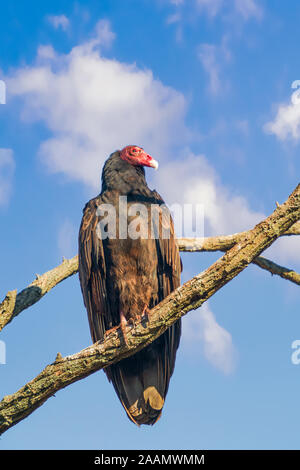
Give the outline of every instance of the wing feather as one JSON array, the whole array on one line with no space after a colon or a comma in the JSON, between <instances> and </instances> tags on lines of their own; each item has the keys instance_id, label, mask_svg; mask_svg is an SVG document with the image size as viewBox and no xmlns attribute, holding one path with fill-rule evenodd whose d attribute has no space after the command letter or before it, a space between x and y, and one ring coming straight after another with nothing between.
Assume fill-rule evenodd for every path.
<instances>
[{"instance_id":1,"label":"wing feather","mask_svg":"<svg viewBox=\"0 0 300 470\"><path fill-rule=\"evenodd\" d=\"M101 195L88 203L85 207L79 233L79 278L85 306L87 310L89 323L92 339L95 342L103 338L105 331L111 327L111 321L110 306L107 300L106 275L106 267L103 242L98 236L97 226L98 222L97 208L101 203Z\"/></svg>"},{"instance_id":2,"label":"wing feather","mask_svg":"<svg viewBox=\"0 0 300 470\"><path fill-rule=\"evenodd\" d=\"M153 424L159 419L171 376L174 370L176 356L181 334L181 320L179 320L164 333L152 343L138 353L105 369L107 376L112 382L117 393L130 419L137 424ZM97 225L98 221L97 208L102 202L112 196L103 194L92 200L86 205L79 233L79 277L85 305L87 310L91 333L94 342L104 337L104 332L117 323L118 302L108 297L109 288L109 253L106 266L105 254L108 249L104 241L97 236ZM162 300L180 285L180 276L182 268L179 252L175 236L173 221L168 211L160 208L166 207L160 195L155 191L150 192L147 202L152 204L154 212L152 219L156 250L153 255L157 260L157 268L158 289L154 291L148 308L151 308ZM163 233L164 228L169 230L169 235L164 238ZM130 292L133 297L136 292Z\"/></svg>"},{"instance_id":3,"label":"wing feather","mask_svg":"<svg viewBox=\"0 0 300 470\"><path fill-rule=\"evenodd\" d=\"M173 220L169 210L160 195L155 191L152 192L157 204L153 206L153 210L159 211L158 216L151 217L154 225L153 230L156 235L156 244L158 260L158 270L159 296L158 300L159 302L169 295L175 289L180 286L180 277L182 269L182 264L176 239ZM179 320L169 328L161 337L161 341L163 342L165 358L162 362L162 373L165 378L165 395L167 392L170 378L173 373L175 365L176 353L179 345L181 333L181 320Z\"/></svg>"}]
</instances>

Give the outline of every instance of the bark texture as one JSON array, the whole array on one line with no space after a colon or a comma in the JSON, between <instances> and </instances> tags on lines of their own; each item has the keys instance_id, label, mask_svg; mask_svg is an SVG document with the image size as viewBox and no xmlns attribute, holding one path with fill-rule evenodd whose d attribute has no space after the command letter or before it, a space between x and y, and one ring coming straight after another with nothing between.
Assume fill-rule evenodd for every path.
<instances>
[{"instance_id":1,"label":"bark texture","mask_svg":"<svg viewBox=\"0 0 300 470\"><path fill-rule=\"evenodd\" d=\"M0 305L0 331L16 317L21 312L37 302L55 286L64 280L78 272L78 256L76 255L69 260L64 259L62 263L58 266L41 275L37 275L35 280L27 287L17 294L16 290L7 292L6 297ZM177 239L180 252L205 252L226 251L236 244L248 232L242 232L230 235L201 238L183 238ZM300 274L291 269L279 265L265 258L259 257L251 261L258 266L270 272L294 283L300 285ZM280 236L300 235L300 222L298 222Z\"/></svg>"},{"instance_id":2,"label":"bark texture","mask_svg":"<svg viewBox=\"0 0 300 470\"><path fill-rule=\"evenodd\" d=\"M191 310L199 307L216 292L242 271L280 236L289 230L292 225L300 219L300 184L285 203L281 205L268 217L249 231L244 233L234 245L222 257L206 270L182 285L151 310L146 323L139 323L133 327L127 326L126 333L128 345L124 344L119 328L110 334L103 342L99 342L73 355L63 358L58 354L54 363L50 364L36 377L15 393L4 397L0 405L0 434L29 415L55 393L59 390L77 381L98 370L133 354L152 342L177 320ZM12 308L10 303L8 310Z\"/></svg>"}]
</instances>

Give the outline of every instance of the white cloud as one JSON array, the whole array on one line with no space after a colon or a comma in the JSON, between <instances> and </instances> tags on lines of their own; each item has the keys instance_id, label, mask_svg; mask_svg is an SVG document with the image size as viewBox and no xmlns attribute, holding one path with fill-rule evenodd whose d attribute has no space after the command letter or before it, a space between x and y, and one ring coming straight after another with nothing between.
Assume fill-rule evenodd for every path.
<instances>
[{"instance_id":1,"label":"white cloud","mask_svg":"<svg viewBox=\"0 0 300 470\"><path fill-rule=\"evenodd\" d=\"M231 335L228 331L218 324L214 315L209 306L207 301L201 308L189 313L183 320L183 326L182 341L183 351L187 353L191 352L194 358L196 348L202 348L203 353L206 358L212 365L220 370L225 374L232 373L235 369L237 357L237 352L233 344Z\"/></svg>"},{"instance_id":2,"label":"white cloud","mask_svg":"<svg viewBox=\"0 0 300 470\"><path fill-rule=\"evenodd\" d=\"M172 14L167 17L166 23L169 24L173 24L179 22L181 19L181 15L177 12L173 14Z\"/></svg>"},{"instance_id":3,"label":"white cloud","mask_svg":"<svg viewBox=\"0 0 300 470\"><path fill-rule=\"evenodd\" d=\"M264 125L264 129L266 133L275 134L278 139L282 140L293 139L297 141L300 137L300 103L295 100L288 104L283 104L279 105L276 115L273 121L268 122Z\"/></svg>"},{"instance_id":4,"label":"white cloud","mask_svg":"<svg viewBox=\"0 0 300 470\"><path fill-rule=\"evenodd\" d=\"M67 30L70 24L70 22L68 18L64 15L63 14L61 15L48 15L47 18L48 22L56 29L60 28L65 31Z\"/></svg>"},{"instance_id":5,"label":"white cloud","mask_svg":"<svg viewBox=\"0 0 300 470\"><path fill-rule=\"evenodd\" d=\"M37 55L39 59L54 59L55 57L55 52L52 46L50 45L42 45L38 47Z\"/></svg>"},{"instance_id":6,"label":"white cloud","mask_svg":"<svg viewBox=\"0 0 300 470\"><path fill-rule=\"evenodd\" d=\"M263 9L259 3L255 0L232 0L228 1L220 0L194 0L193 4L200 13L204 13L213 18L222 13L226 12L232 12L238 20L242 17L246 22L252 18L257 20L261 20L263 16ZM190 8L191 6L191 2L184 2L184 0L169 0L171 4L172 4L178 7L185 4Z\"/></svg>"},{"instance_id":7,"label":"white cloud","mask_svg":"<svg viewBox=\"0 0 300 470\"><path fill-rule=\"evenodd\" d=\"M100 21L97 26L95 33L91 40L72 49L69 54L61 55L49 49L43 51L43 63L39 59L35 65L18 68L8 80L10 93L21 98L23 105L23 117L28 120L43 122L52 133L52 137L42 142L39 153L41 159L51 172L64 174L74 180L82 181L94 189L98 189L100 185L100 173L103 163L111 152L130 143L141 144L160 159L171 146L183 141L185 137L184 115L186 103L183 95L154 78L151 71L139 69L136 65L123 63L102 57L99 47L108 45L114 37L107 21Z\"/></svg>"},{"instance_id":8,"label":"white cloud","mask_svg":"<svg viewBox=\"0 0 300 470\"><path fill-rule=\"evenodd\" d=\"M12 190L12 182L15 169L15 162L13 156L13 151L10 149L5 149L1 148L0 151L0 205L4 205L8 203Z\"/></svg>"},{"instance_id":9,"label":"white cloud","mask_svg":"<svg viewBox=\"0 0 300 470\"><path fill-rule=\"evenodd\" d=\"M258 20L261 20L263 15L263 10L261 6L253 0L236 0L234 1L235 5L235 8L236 12L240 14L245 20L249 20L252 17Z\"/></svg>"},{"instance_id":10,"label":"white cloud","mask_svg":"<svg viewBox=\"0 0 300 470\"><path fill-rule=\"evenodd\" d=\"M220 71L220 67L216 58L216 46L211 44L201 44L198 52L198 56L203 66L209 77L209 87L210 91L214 96L220 92L221 88Z\"/></svg>"},{"instance_id":11,"label":"white cloud","mask_svg":"<svg viewBox=\"0 0 300 470\"><path fill-rule=\"evenodd\" d=\"M166 20L166 24L169 25L176 25L176 32L175 34L176 42L180 43L181 41L182 43L183 36L182 19L181 14L177 11L174 13L169 15Z\"/></svg>"},{"instance_id":12,"label":"white cloud","mask_svg":"<svg viewBox=\"0 0 300 470\"><path fill-rule=\"evenodd\" d=\"M229 62L231 58L231 54L227 43L229 38L225 35L223 36L221 44L219 46L211 44L204 43L199 45L198 50L198 57L202 64L204 69L208 75L209 81L209 90L212 95L219 95L228 87L228 83L221 79L222 68L226 62Z\"/></svg>"},{"instance_id":13,"label":"white cloud","mask_svg":"<svg viewBox=\"0 0 300 470\"><path fill-rule=\"evenodd\" d=\"M142 145L162 163L160 170L153 177L160 188L165 188L166 194L162 194L168 202L203 203L205 212L205 235L230 233L250 228L262 218L264 214L251 210L243 195L236 195L223 184L213 168L204 156L196 156L189 151L181 152L184 158L170 161L173 148L181 146L188 135L184 122L186 102L182 94L156 80L150 70L140 70L135 66L104 58L99 51L99 45L111 40L109 23L100 22L91 40L72 49L69 54L61 55L49 48L40 55L36 64L17 69L8 80L10 93L22 99L24 118L34 121L42 121L52 133L51 137L43 141L39 150L40 157L51 172L62 173L71 179L83 182L91 187L93 191L99 189L101 168L108 155L114 150L132 142ZM224 38L221 46L225 49L226 42Z\"/></svg>"},{"instance_id":14,"label":"white cloud","mask_svg":"<svg viewBox=\"0 0 300 470\"><path fill-rule=\"evenodd\" d=\"M234 233L252 228L256 224L264 218L264 214L251 209L246 199L241 195L236 195L227 187L223 184L215 170L209 163L204 155L195 155L187 151L184 157L180 160L174 161L160 166L160 170L155 175L155 179L157 186L164 189L163 197L170 205L174 203L199 204L203 204L204 208L205 224L204 236L208 236Z\"/></svg>"},{"instance_id":15,"label":"white cloud","mask_svg":"<svg viewBox=\"0 0 300 470\"><path fill-rule=\"evenodd\" d=\"M279 264L286 265L286 267L290 269L295 268L296 263L299 267L300 259L300 236L288 236L286 237L281 237L280 239L276 240L274 244L262 253L262 257L263 256Z\"/></svg>"},{"instance_id":16,"label":"white cloud","mask_svg":"<svg viewBox=\"0 0 300 470\"><path fill-rule=\"evenodd\" d=\"M220 177L204 155L196 155L186 150L183 159L165 163L159 167L159 171L154 174L155 187L161 188L161 195L171 208L174 203L191 204L195 207L196 204L203 204L204 212L204 236L212 236L236 233L253 228L259 222L266 218L266 214L251 208L245 197L241 194L235 194L232 189L224 184ZM300 262L300 236L290 236L279 239L270 247L261 254L277 263L291 267ZM195 237L194 233L186 232L186 225L182 236L189 237Z\"/></svg>"},{"instance_id":17,"label":"white cloud","mask_svg":"<svg viewBox=\"0 0 300 470\"><path fill-rule=\"evenodd\" d=\"M223 0L196 0L196 4L198 8L201 12L204 11L210 16L213 17L222 9L223 5Z\"/></svg>"},{"instance_id":18,"label":"white cloud","mask_svg":"<svg viewBox=\"0 0 300 470\"><path fill-rule=\"evenodd\" d=\"M111 26L109 21L105 19L102 19L97 22L95 30L95 38L92 42L93 46L94 47L98 45L105 46L110 46L116 37L116 34L111 30Z\"/></svg>"}]
</instances>

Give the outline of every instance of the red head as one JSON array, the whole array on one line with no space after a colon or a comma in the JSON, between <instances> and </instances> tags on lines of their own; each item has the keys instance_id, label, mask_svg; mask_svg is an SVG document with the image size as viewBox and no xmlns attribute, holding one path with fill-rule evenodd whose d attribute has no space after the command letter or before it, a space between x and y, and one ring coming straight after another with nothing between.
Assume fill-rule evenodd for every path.
<instances>
[{"instance_id":1,"label":"red head","mask_svg":"<svg viewBox=\"0 0 300 470\"><path fill-rule=\"evenodd\" d=\"M121 158L131 164L135 166L144 166L151 167L157 169L158 167L158 162L155 160L141 148L137 146L131 145L127 146L121 150L120 155Z\"/></svg>"}]
</instances>

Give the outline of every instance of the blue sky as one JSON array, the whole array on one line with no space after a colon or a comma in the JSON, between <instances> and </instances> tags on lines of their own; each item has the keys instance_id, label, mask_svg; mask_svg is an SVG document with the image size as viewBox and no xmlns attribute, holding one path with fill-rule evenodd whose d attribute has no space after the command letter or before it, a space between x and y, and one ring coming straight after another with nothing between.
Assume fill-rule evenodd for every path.
<instances>
[{"instance_id":1,"label":"blue sky","mask_svg":"<svg viewBox=\"0 0 300 470\"><path fill-rule=\"evenodd\" d=\"M40 274L60 263L62 256L72 257L77 251L77 234L85 202L99 192L102 165L111 152L130 143L141 145L161 164L158 171L147 170L149 185L156 188L168 203L203 203L205 213L205 236L232 233L251 227L275 209L275 201L283 202L299 182L300 107L292 83L300 78L299 35L300 4L294 0L289 2L253 0L117 0L78 2L7 2L0 7L0 77L7 86L6 104L0 104L0 169L1 265L0 274L2 298L11 288L21 290ZM300 367L291 363L292 342L300 338L299 289L286 281L272 277L255 266L250 266L199 310L185 316L183 337L162 418L154 427L137 428L128 420L111 386L101 371L59 392L29 417L3 435L0 444L2 449L172 449L299 448L298 424L299 418ZM75 353L91 343L86 313L83 304L78 279L76 275L58 286L33 307L25 311L2 331L1 339L6 345L6 364L0 364L0 396L12 393L40 372L60 352L64 355ZM265 255L286 267L300 271L299 240L290 237L276 242ZM208 267L220 254L183 254L183 282Z\"/></svg>"}]
</instances>

